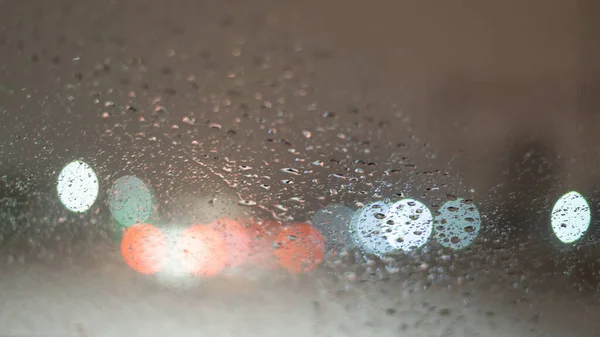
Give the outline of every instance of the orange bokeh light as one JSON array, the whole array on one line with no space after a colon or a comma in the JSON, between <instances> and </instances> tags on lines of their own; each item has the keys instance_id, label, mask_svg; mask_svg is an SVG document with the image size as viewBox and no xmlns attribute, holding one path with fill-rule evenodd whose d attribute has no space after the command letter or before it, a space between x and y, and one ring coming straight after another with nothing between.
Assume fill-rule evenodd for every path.
<instances>
[{"instance_id":1,"label":"orange bokeh light","mask_svg":"<svg viewBox=\"0 0 600 337\"><path fill-rule=\"evenodd\" d=\"M222 234L211 226L203 225L192 225L184 231L178 240L175 246L175 255L182 266L189 272L197 276L207 277L216 275L222 271L228 264L228 253L226 244Z\"/></svg>"},{"instance_id":2,"label":"orange bokeh light","mask_svg":"<svg viewBox=\"0 0 600 337\"><path fill-rule=\"evenodd\" d=\"M169 251L165 234L155 227L149 224L137 224L126 229L121 242L121 254L128 266L134 270L143 274L154 274L163 268L168 261Z\"/></svg>"},{"instance_id":3,"label":"orange bokeh light","mask_svg":"<svg viewBox=\"0 0 600 337\"><path fill-rule=\"evenodd\" d=\"M325 253L325 242L320 232L307 223L298 223L285 227L277 234L276 241L278 248L273 252L280 265L287 270L294 273L306 272L314 269L323 261Z\"/></svg>"},{"instance_id":4,"label":"orange bokeh light","mask_svg":"<svg viewBox=\"0 0 600 337\"><path fill-rule=\"evenodd\" d=\"M222 235L228 254L228 264L230 267L234 267L246 262L249 253L250 243L250 238L246 230L242 224L236 220L223 218L211 223L211 227L218 231Z\"/></svg>"}]
</instances>

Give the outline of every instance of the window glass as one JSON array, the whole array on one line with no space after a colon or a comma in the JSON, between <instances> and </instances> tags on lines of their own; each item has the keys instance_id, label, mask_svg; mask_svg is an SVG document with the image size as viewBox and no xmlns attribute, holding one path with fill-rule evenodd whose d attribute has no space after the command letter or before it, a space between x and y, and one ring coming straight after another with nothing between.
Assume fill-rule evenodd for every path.
<instances>
[{"instance_id":1,"label":"window glass","mask_svg":"<svg viewBox=\"0 0 600 337\"><path fill-rule=\"evenodd\" d=\"M474 1L257 1L59 0L0 0L0 303L0 335L161 336L171 334L229 336L598 336L599 191L598 86L597 3L590 0L550 2L544 0L488 2Z\"/></svg>"}]
</instances>

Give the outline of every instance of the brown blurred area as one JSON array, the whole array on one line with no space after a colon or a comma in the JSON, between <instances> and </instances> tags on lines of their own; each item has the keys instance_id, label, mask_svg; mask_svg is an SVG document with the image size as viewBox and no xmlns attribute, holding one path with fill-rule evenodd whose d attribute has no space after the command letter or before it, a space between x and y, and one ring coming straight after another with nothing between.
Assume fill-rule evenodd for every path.
<instances>
[{"instance_id":1,"label":"brown blurred area","mask_svg":"<svg viewBox=\"0 0 600 337\"><path fill-rule=\"evenodd\" d=\"M42 34L55 28L57 33L81 37L84 45L92 45L91 36L110 36L109 44L142 54L151 61L164 61L148 46L190 48L190 38L201 41L217 60L222 57L223 37L234 39L248 32L247 49L260 52L260 45L269 48L283 42L320 50L320 62L315 63L312 84L319 89L316 94L324 103L344 105L338 98L352 96L366 101L387 99L395 104L412 127L412 134L429 143L439 154L436 161L421 159L425 164L441 167L452 163L448 169L463 176L468 184L485 191L498 183L494 178L506 170L510 163L511 148L521 146L515 143L542 141L555 150L557 165L562 167L561 180L575 186L588 184L599 178L591 168L598 164L595 154L600 150L596 129L600 124L598 85L600 48L596 39L598 4L592 0L566 1L557 0L499 1L458 0L454 1L399 1L379 0L367 2L355 0L261 1L248 3L240 1L198 2L185 0L163 5L142 1L107 3L94 0L85 5L67 1L47 12L29 9L28 2L3 1L4 9L14 8L15 13L31 11L32 18L64 12L61 26L40 28ZM34 80L43 83L51 79L14 72L9 80L25 82ZM389 118L391 111L378 110L376 106L368 113L377 118ZM94 48L83 47L82 56L97 56ZM10 9L1 14L6 22L15 21ZM158 28L174 32L166 38L153 29ZM9 54L2 57L8 64L14 56ZM111 46L107 51L111 53L118 50ZM16 32L4 31L10 36Z\"/></svg>"},{"instance_id":2,"label":"brown blurred area","mask_svg":"<svg viewBox=\"0 0 600 337\"><path fill-rule=\"evenodd\" d=\"M511 147L518 147L517 142L541 141L556 149L563 166L563 179L574 185L588 183L598 178L589 168L597 163L596 155L600 149L596 130L600 123L598 87L600 49L597 37L600 28L597 20L600 6L596 1L529 0L489 1L466 0L454 1L333 1L303 1L298 6L296 15L311 23L304 27L314 39L321 39L335 51L335 56L349 61L352 66L335 70L337 75L369 92L386 91L398 99L403 110L410 118L419 137L429 140L445 159L460 156L459 168L477 187L486 188L495 185L493 178L509 164ZM332 87L336 81L332 78L329 83Z\"/></svg>"}]
</instances>

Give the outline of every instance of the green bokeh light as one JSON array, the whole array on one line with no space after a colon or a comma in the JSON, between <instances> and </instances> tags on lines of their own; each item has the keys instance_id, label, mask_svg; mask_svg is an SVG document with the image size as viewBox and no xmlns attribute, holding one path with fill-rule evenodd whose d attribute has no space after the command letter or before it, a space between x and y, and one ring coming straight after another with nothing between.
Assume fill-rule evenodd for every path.
<instances>
[{"instance_id":1,"label":"green bokeh light","mask_svg":"<svg viewBox=\"0 0 600 337\"><path fill-rule=\"evenodd\" d=\"M150 188L140 179L134 176L123 176L115 182L109 192L108 201L109 207L115 221L123 226L128 227L140 223L148 221L155 213L155 201Z\"/></svg>"}]
</instances>

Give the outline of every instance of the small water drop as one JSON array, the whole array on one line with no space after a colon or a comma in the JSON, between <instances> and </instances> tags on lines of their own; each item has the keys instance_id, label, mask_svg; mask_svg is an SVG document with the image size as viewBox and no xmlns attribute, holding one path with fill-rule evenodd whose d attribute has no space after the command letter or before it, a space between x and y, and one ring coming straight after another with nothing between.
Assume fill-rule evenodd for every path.
<instances>
[{"instance_id":1,"label":"small water drop","mask_svg":"<svg viewBox=\"0 0 600 337\"><path fill-rule=\"evenodd\" d=\"M238 204L244 206L255 206L258 204L254 201L250 200L242 200L238 201Z\"/></svg>"},{"instance_id":2,"label":"small water drop","mask_svg":"<svg viewBox=\"0 0 600 337\"><path fill-rule=\"evenodd\" d=\"M284 173L287 173L295 175L300 175L300 173L297 169L289 168L283 168L279 170Z\"/></svg>"},{"instance_id":3,"label":"small water drop","mask_svg":"<svg viewBox=\"0 0 600 337\"><path fill-rule=\"evenodd\" d=\"M195 118L191 118L186 116L182 120L182 122L186 124L193 125L195 122Z\"/></svg>"}]
</instances>

